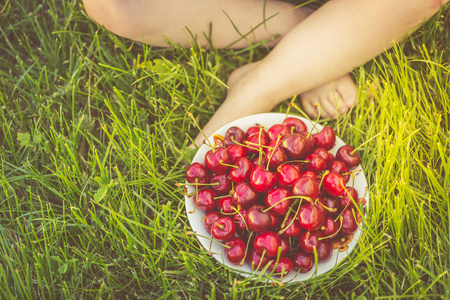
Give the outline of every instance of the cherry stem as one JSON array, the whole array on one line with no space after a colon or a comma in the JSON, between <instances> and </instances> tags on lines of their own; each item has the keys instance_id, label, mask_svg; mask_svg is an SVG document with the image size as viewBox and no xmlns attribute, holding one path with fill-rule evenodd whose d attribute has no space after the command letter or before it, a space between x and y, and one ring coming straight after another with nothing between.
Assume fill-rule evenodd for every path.
<instances>
[{"instance_id":1,"label":"cherry stem","mask_svg":"<svg viewBox=\"0 0 450 300\"><path fill-rule=\"evenodd\" d=\"M296 218L294 217L297 216L298 216L298 212L299 212L301 206L301 202L300 202L294 215L294 216L291 221L289 225L285 227L277 233L279 234L277 235L281 235L282 234L292 225ZM283 221L282 225L280 226L282 227L284 226L288 216L290 215L287 215Z\"/></svg>"},{"instance_id":2,"label":"cherry stem","mask_svg":"<svg viewBox=\"0 0 450 300\"><path fill-rule=\"evenodd\" d=\"M213 146L206 135L204 133L198 124L193 115L191 112L187 112L187 114L193 121L195 125L199 130L201 134L202 134L205 139L205 142L207 142L207 144L214 152L214 148Z\"/></svg>"},{"instance_id":3,"label":"cherry stem","mask_svg":"<svg viewBox=\"0 0 450 300\"><path fill-rule=\"evenodd\" d=\"M251 231L249 237L248 237L245 251L244 256L239 265L241 266L245 263L245 259L246 259L249 247L249 245L251 238L253 234L253 231Z\"/></svg>"},{"instance_id":4,"label":"cherry stem","mask_svg":"<svg viewBox=\"0 0 450 300\"><path fill-rule=\"evenodd\" d=\"M288 109L287 109L285 118L287 118L289 114L290 110L293 105L295 105L294 103L295 99L296 101L297 95L294 95L290 102L288 106Z\"/></svg>"},{"instance_id":5,"label":"cherry stem","mask_svg":"<svg viewBox=\"0 0 450 300\"><path fill-rule=\"evenodd\" d=\"M325 176L329 174L331 172L328 170L326 170L323 174L321 178L321 180L319 184L319 190L320 190Z\"/></svg>"},{"instance_id":6,"label":"cherry stem","mask_svg":"<svg viewBox=\"0 0 450 300\"><path fill-rule=\"evenodd\" d=\"M185 186L215 186L220 184L219 182L211 183L199 183L195 182L197 183L177 183L174 185L178 187Z\"/></svg>"},{"instance_id":7,"label":"cherry stem","mask_svg":"<svg viewBox=\"0 0 450 300\"><path fill-rule=\"evenodd\" d=\"M237 169L239 168L239 166L227 164L222 161L224 160L219 160L219 164L230 167Z\"/></svg>"},{"instance_id":8,"label":"cherry stem","mask_svg":"<svg viewBox=\"0 0 450 300\"><path fill-rule=\"evenodd\" d=\"M269 165L275 151L276 148L277 150L278 144L281 138L281 134L279 135L278 136L277 141L274 148L270 154L270 156L269 156L266 168L266 170L269 170Z\"/></svg>"},{"instance_id":9,"label":"cherry stem","mask_svg":"<svg viewBox=\"0 0 450 300\"><path fill-rule=\"evenodd\" d=\"M304 117L310 121L311 121L310 117L299 107L293 102L291 102L290 104L289 102L289 107L294 107L297 111L303 115L303 117Z\"/></svg>"},{"instance_id":10,"label":"cherry stem","mask_svg":"<svg viewBox=\"0 0 450 300\"><path fill-rule=\"evenodd\" d=\"M311 200L312 202L312 198L304 196L290 196L285 198L284 198L278 201L270 206L261 212L267 213L265 212L267 212L280 203L286 200L291 199L304 199L310 202Z\"/></svg>"},{"instance_id":11,"label":"cherry stem","mask_svg":"<svg viewBox=\"0 0 450 300\"><path fill-rule=\"evenodd\" d=\"M317 239L320 241L326 239L335 237L337 234L341 229L343 225L343 218L341 215L340 220L340 224L339 229L333 234L325 237L321 237ZM320 229L324 229L324 225L323 227Z\"/></svg>"},{"instance_id":12,"label":"cherry stem","mask_svg":"<svg viewBox=\"0 0 450 300\"><path fill-rule=\"evenodd\" d=\"M244 217L243 216L240 211L240 205L238 205L238 208L232 207L232 209L236 211L236 213L240 216L243 221L247 231L249 231L249 230Z\"/></svg>"},{"instance_id":13,"label":"cherry stem","mask_svg":"<svg viewBox=\"0 0 450 300\"><path fill-rule=\"evenodd\" d=\"M320 118L321 112L321 105L319 103L315 103L314 105L314 109L317 110L318 110L318 115L316 120L312 128L309 132L307 136L308 139L314 129L316 129L316 125L318 124Z\"/></svg>"},{"instance_id":14,"label":"cherry stem","mask_svg":"<svg viewBox=\"0 0 450 300\"><path fill-rule=\"evenodd\" d=\"M361 144L356 148L352 151L349 153L353 155L356 151L369 142L376 137L382 133L383 132L379 132L379 133L375 135Z\"/></svg>"}]
</instances>

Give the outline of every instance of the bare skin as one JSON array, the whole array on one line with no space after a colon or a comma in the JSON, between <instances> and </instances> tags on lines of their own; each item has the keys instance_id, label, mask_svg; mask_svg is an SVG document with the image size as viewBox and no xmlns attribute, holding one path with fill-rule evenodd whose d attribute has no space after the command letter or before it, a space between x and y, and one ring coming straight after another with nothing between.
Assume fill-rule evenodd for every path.
<instances>
[{"instance_id":1,"label":"bare skin","mask_svg":"<svg viewBox=\"0 0 450 300\"><path fill-rule=\"evenodd\" d=\"M238 118L257 113L267 112L282 101L299 94L305 111L311 115L315 114L313 107L316 102L322 104L322 117L335 117L346 112L355 105L357 88L349 74L353 69L383 52L411 32L419 25L438 11L449 0L331 0L313 13L308 9L292 9L292 5L280 1L268 0L265 9L265 17L275 16L266 21L266 26L260 26L248 37L234 44L233 48L247 47L248 41L257 42L273 38L275 33L281 36L269 44L273 49L263 60L240 68L233 72L228 81L230 88L226 99L203 129L204 134L208 136L224 125ZM240 38L230 19L241 33L246 33L263 21L264 0L169 0L165 1L151 0L84 0L86 11L96 21L118 35L159 46L166 46L165 37L186 47L190 47L190 38L186 31L186 26L195 35L202 46L208 46L208 40L202 33L207 33L216 48L226 47ZM198 146L202 143L204 137L200 135L194 140Z\"/></svg>"}]
</instances>

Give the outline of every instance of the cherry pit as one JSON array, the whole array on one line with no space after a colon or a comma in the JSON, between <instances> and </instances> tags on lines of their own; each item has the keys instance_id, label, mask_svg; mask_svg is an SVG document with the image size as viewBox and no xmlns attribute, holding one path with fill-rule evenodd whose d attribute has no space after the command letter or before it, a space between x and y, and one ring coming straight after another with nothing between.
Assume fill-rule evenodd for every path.
<instances>
[{"instance_id":1,"label":"cherry pit","mask_svg":"<svg viewBox=\"0 0 450 300\"><path fill-rule=\"evenodd\" d=\"M188 166L185 173L186 183L185 193L193 204L194 209L188 212L192 214L198 210L203 212L202 222L212 242L216 242L223 246L224 257L232 264L239 266L248 264L252 271L263 270L275 278L282 278L291 273L307 273L316 266L330 260L334 251L343 252L347 249L361 223L366 203L365 195L359 195L354 186L354 178L359 172L360 158L356 149L349 145L340 146L335 155L329 151L336 145L336 131L328 126L316 133L312 133L301 119L294 117L286 117L281 123L266 127L256 124L246 129L235 126L229 127L224 136L214 135L214 143L204 156L203 163L194 162Z\"/></svg>"}]
</instances>

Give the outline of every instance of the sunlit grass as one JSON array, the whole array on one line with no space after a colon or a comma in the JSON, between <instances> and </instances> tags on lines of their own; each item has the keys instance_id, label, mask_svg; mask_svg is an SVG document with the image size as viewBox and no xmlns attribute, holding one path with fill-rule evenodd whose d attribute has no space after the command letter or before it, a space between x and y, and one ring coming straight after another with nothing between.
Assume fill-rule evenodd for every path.
<instances>
[{"instance_id":1,"label":"sunlit grass","mask_svg":"<svg viewBox=\"0 0 450 300\"><path fill-rule=\"evenodd\" d=\"M214 261L191 234L185 212L183 191L174 184L183 181L185 167L192 154L186 149L197 130L186 113L190 111L203 126L226 96L225 80L236 67L263 57L268 52L263 44L239 51L191 48L158 49L116 37L88 20L78 1L17 1L1 3L0 27L0 296L6 299L127 298L240 298L244 299L269 298L279 299L320 298L450 298L450 252L450 137L450 32L449 6L410 38L356 71L355 76L360 89L360 102L353 112L336 121L321 120L335 128L347 144L358 145L371 138L359 151L370 186L370 205L364 233L355 251L334 270L313 280L281 286L249 280L234 273ZM286 113L288 101L274 109Z\"/></svg>"}]
</instances>

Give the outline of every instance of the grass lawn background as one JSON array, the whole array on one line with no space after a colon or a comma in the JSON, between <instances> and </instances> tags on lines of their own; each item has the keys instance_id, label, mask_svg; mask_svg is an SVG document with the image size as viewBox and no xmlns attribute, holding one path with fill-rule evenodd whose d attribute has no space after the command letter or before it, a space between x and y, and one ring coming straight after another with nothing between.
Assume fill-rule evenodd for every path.
<instances>
[{"instance_id":1,"label":"grass lawn background","mask_svg":"<svg viewBox=\"0 0 450 300\"><path fill-rule=\"evenodd\" d=\"M264 57L268 50L262 45L252 45L240 51L176 47L159 49L120 38L99 27L87 18L80 1L45 1L5 0L0 5L0 298L41 299L96 298L111 299L204 298L251 299L348 298L371 299L428 297L450 299L450 177L450 4L396 47L354 71L360 90L360 104L353 112L336 121L323 119L320 124L332 126L345 142L356 146L373 137L359 152L370 186L370 213L366 221L366 230L354 252L334 270L313 280L281 286L245 279L216 263L189 233L190 229L185 213L183 192L175 184L184 180L184 169L192 154L185 148L198 131L185 112L190 111L201 125L205 124L224 99L226 88L221 84L234 68ZM287 102L278 106L274 111L287 112Z\"/></svg>"}]
</instances>

